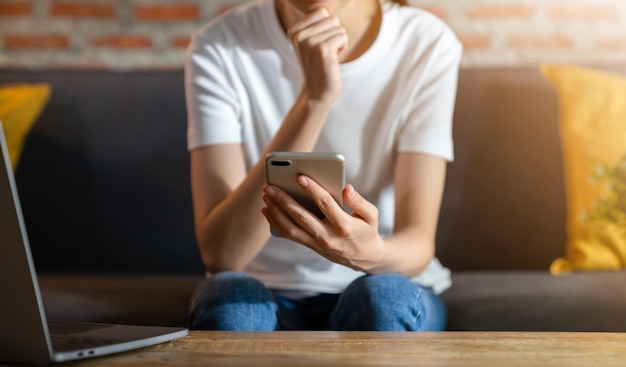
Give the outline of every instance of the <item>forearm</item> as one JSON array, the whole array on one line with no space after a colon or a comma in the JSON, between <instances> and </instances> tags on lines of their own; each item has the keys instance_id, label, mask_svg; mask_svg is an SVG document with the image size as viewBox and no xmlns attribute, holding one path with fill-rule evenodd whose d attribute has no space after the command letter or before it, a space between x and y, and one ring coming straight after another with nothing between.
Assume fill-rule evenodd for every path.
<instances>
[{"instance_id":1,"label":"forearm","mask_svg":"<svg viewBox=\"0 0 626 367\"><path fill-rule=\"evenodd\" d=\"M305 152L312 151L334 102L334 100L318 100L310 98L306 92L302 91L299 95L294 104L286 116L280 128L266 149L265 153L273 151L295 151Z\"/></svg>"},{"instance_id":2,"label":"forearm","mask_svg":"<svg viewBox=\"0 0 626 367\"><path fill-rule=\"evenodd\" d=\"M379 272L395 272L410 276L418 275L426 268L434 256L435 252L435 238L445 179L446 163L443 159L430 155L410 153L399 153L397 160L394 180L396 199L395 205L394 226L395 230L392 236L384 239L382 255L379 263L372 271Z\"/></svg>"},{"instance_id":3,"label":"forearm","mask_svg":"<svg viewBox=\"0 0 626 367\"><path fill-rule=\"evenodd\" d=\"M268 223L259 212L262 206L261 190L265 182L265 171L264 160L260 159L251 169L244 178L231 189L223 190L228 193L208 211L196 213L196 232L204 264L209 272L244 269L262 248L269 236ZM275 137L268 146L263 155L271 151L312 151L331 105L307 99L305 95L301 95L287 115ZM208 190L198 184L194 190Z\"/></svg>"},{"instance_id":4,"label":"forearm","mask_svg":"<svg viewBox=\"0 0 626 367\"><path fill-rule=\"evenodd\" d=\"M203 262L208 272L213 273L229 270L240 271L249 263L260 250L269 237L269 230L259 214L262 203L259 192L264 180L264 174L255 166L238 186L226 196L205 215L195 215L196 235ZM199 190L209 190L212 188L199 188Z\"/></svg>"},{"instance_id":5,"label":"forearm","mask_svg":"<svg viewBox=\"0 0 626 367\"><path fill-rule=\"evenodd\" d=\"M426 268L434 256L435 251L434 238L419 228L408 228L410 229L401 230L386 238L382 239L383 245L380 257L371 263L370 268L365 270L369 274L389 273L396 273L411 277L418 275Z\"/></svg>"}]
</instances>

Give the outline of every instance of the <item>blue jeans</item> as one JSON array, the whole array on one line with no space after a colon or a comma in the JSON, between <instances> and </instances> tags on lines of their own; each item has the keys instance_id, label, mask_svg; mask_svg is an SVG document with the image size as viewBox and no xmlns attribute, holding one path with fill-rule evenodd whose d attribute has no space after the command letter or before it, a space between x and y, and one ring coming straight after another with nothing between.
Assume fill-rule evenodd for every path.
<instances>
[{"instance_id":1,"label":"blue jeans","mask_svg":"<svg viewBox=\"0 0 626 367\"><path fill-rule=\"evenodd\" d=\"M395 274L369 275L358 278L348 286L342 294L323 294L298 300L293 300L277 295L265 287L261 282L247 274L235 272L222 272L203 280L197 288L192 299L189 317L189 329L244 331L298 330L377 331L439 331L445 328L446 310L442 301L430 288L419 286L403 276Z\"/></svg>"}]
</instances>

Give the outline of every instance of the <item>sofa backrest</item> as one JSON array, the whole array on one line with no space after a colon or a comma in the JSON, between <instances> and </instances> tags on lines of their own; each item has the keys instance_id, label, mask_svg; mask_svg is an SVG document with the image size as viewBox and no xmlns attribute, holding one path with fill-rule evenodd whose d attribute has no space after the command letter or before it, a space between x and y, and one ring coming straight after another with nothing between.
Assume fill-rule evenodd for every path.
<instances>
[{"instance_id":1,"label":"sofa backrest","mask_svg":"<svg viewBox=\"0 0 626 367\"><path fill-rule=\"evenodd\" d=\"M542 76L537 67L521 68L486 68L464 69L460 73L454 121L454 132L456 159L449 168L438 234L438 255L445 264L456 270L547 269L553 260L564 255L567 241L566 226L566 203L561 146L558 127L558 103L556 91ZM598 69L626 75L626 64L593 66Z\"/></svg>"},{"instance_id":2,"label":"sofa backrest","mask_svg":"<svg viewBox=\"0 0 626 367\"><path fill-rule=\"evenodd\" d=\"M460 73L454 122L455 160L449 167L438 237L438 254L446 264L455 269L507 269L512 268L547 269L550 261L562 254L565 247L565 198L557 120L557 105L556 94L535 68L522 69L467 69Z\"/></svg>"},{"instance_id":3,"label":"sofa backrest","mask_svg":"<svg viewBox=\"0 0 626 367\"><path fill-rule=\"evenodd\" d=\"M49 82L53 89L51 100L27 139L22 159L17 171L17 182L36 264L40 270L50 272L143 273L202 273L202 267L194 238L190 196L188 153L186 149L186 117L182 70L129 72L50 70L39 71L0 70L0 85L12 82ZM566 241L565 224L565 197L558 125L558 109L555 91L541 76L537 68L461 69L454 123L455 159L449 166L438 231L437 256L453 270L547 269L552 260L564 254ZM605 67L626 74L626 65Z\"/></svg>"},{"instance_id":4,"label":"sofa backrest","mask_svg":"<svg viewBox=\"0 0 626 367\"><path fill-rule=\"evenodd\" d=\"M52 94L49 102L27 139L16 177L34 260L38 270L45 272L108 273L199 273L203 271L194 236L190 194L188 153L186 149L186 113L184 95L183 75L182 71L125 72L60 70L28 71L0 71L0 84L12 82L49 82L52 86Z\"/></svg>"}]
</instances>

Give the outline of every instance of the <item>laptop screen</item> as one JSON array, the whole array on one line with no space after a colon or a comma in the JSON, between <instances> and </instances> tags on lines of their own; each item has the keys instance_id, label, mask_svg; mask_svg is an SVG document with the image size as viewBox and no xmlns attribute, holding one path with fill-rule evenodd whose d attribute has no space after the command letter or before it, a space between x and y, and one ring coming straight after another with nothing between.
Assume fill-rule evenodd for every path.
<instances>
[{"instance_id":1,"label":"laptop screen","mask_svg":"<svg viewBox=\"0 0 626 367\"><path fill-rule=\"evenodd\" d=\"M0 354L3 360L13 360L12 356L31 355L30 360L38 360L44 363L50 362L51 348L47 336L47 327L42 303L21 210L16 186L10 162L6 140L0 123L0 249L0 293L3 299L0 304Z\"/></svg>"}]
</instances>

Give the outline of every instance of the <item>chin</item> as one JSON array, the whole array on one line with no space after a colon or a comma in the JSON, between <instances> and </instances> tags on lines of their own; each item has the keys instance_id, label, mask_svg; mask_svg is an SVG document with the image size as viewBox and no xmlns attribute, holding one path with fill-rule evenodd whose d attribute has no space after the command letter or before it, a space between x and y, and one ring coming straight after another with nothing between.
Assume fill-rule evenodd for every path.
<instances>
[{"instance_id":1,"label":"chin","mask_svg":"<svg viewBox=\"0 0 626 367\"><path fill-rule=\"evenodd\" d=\"M320 7L324 7L330 12L337 7L338 7L346 0L284 0L302 12L307 13L312 11Z\"/></svg>"}]
</instances>

